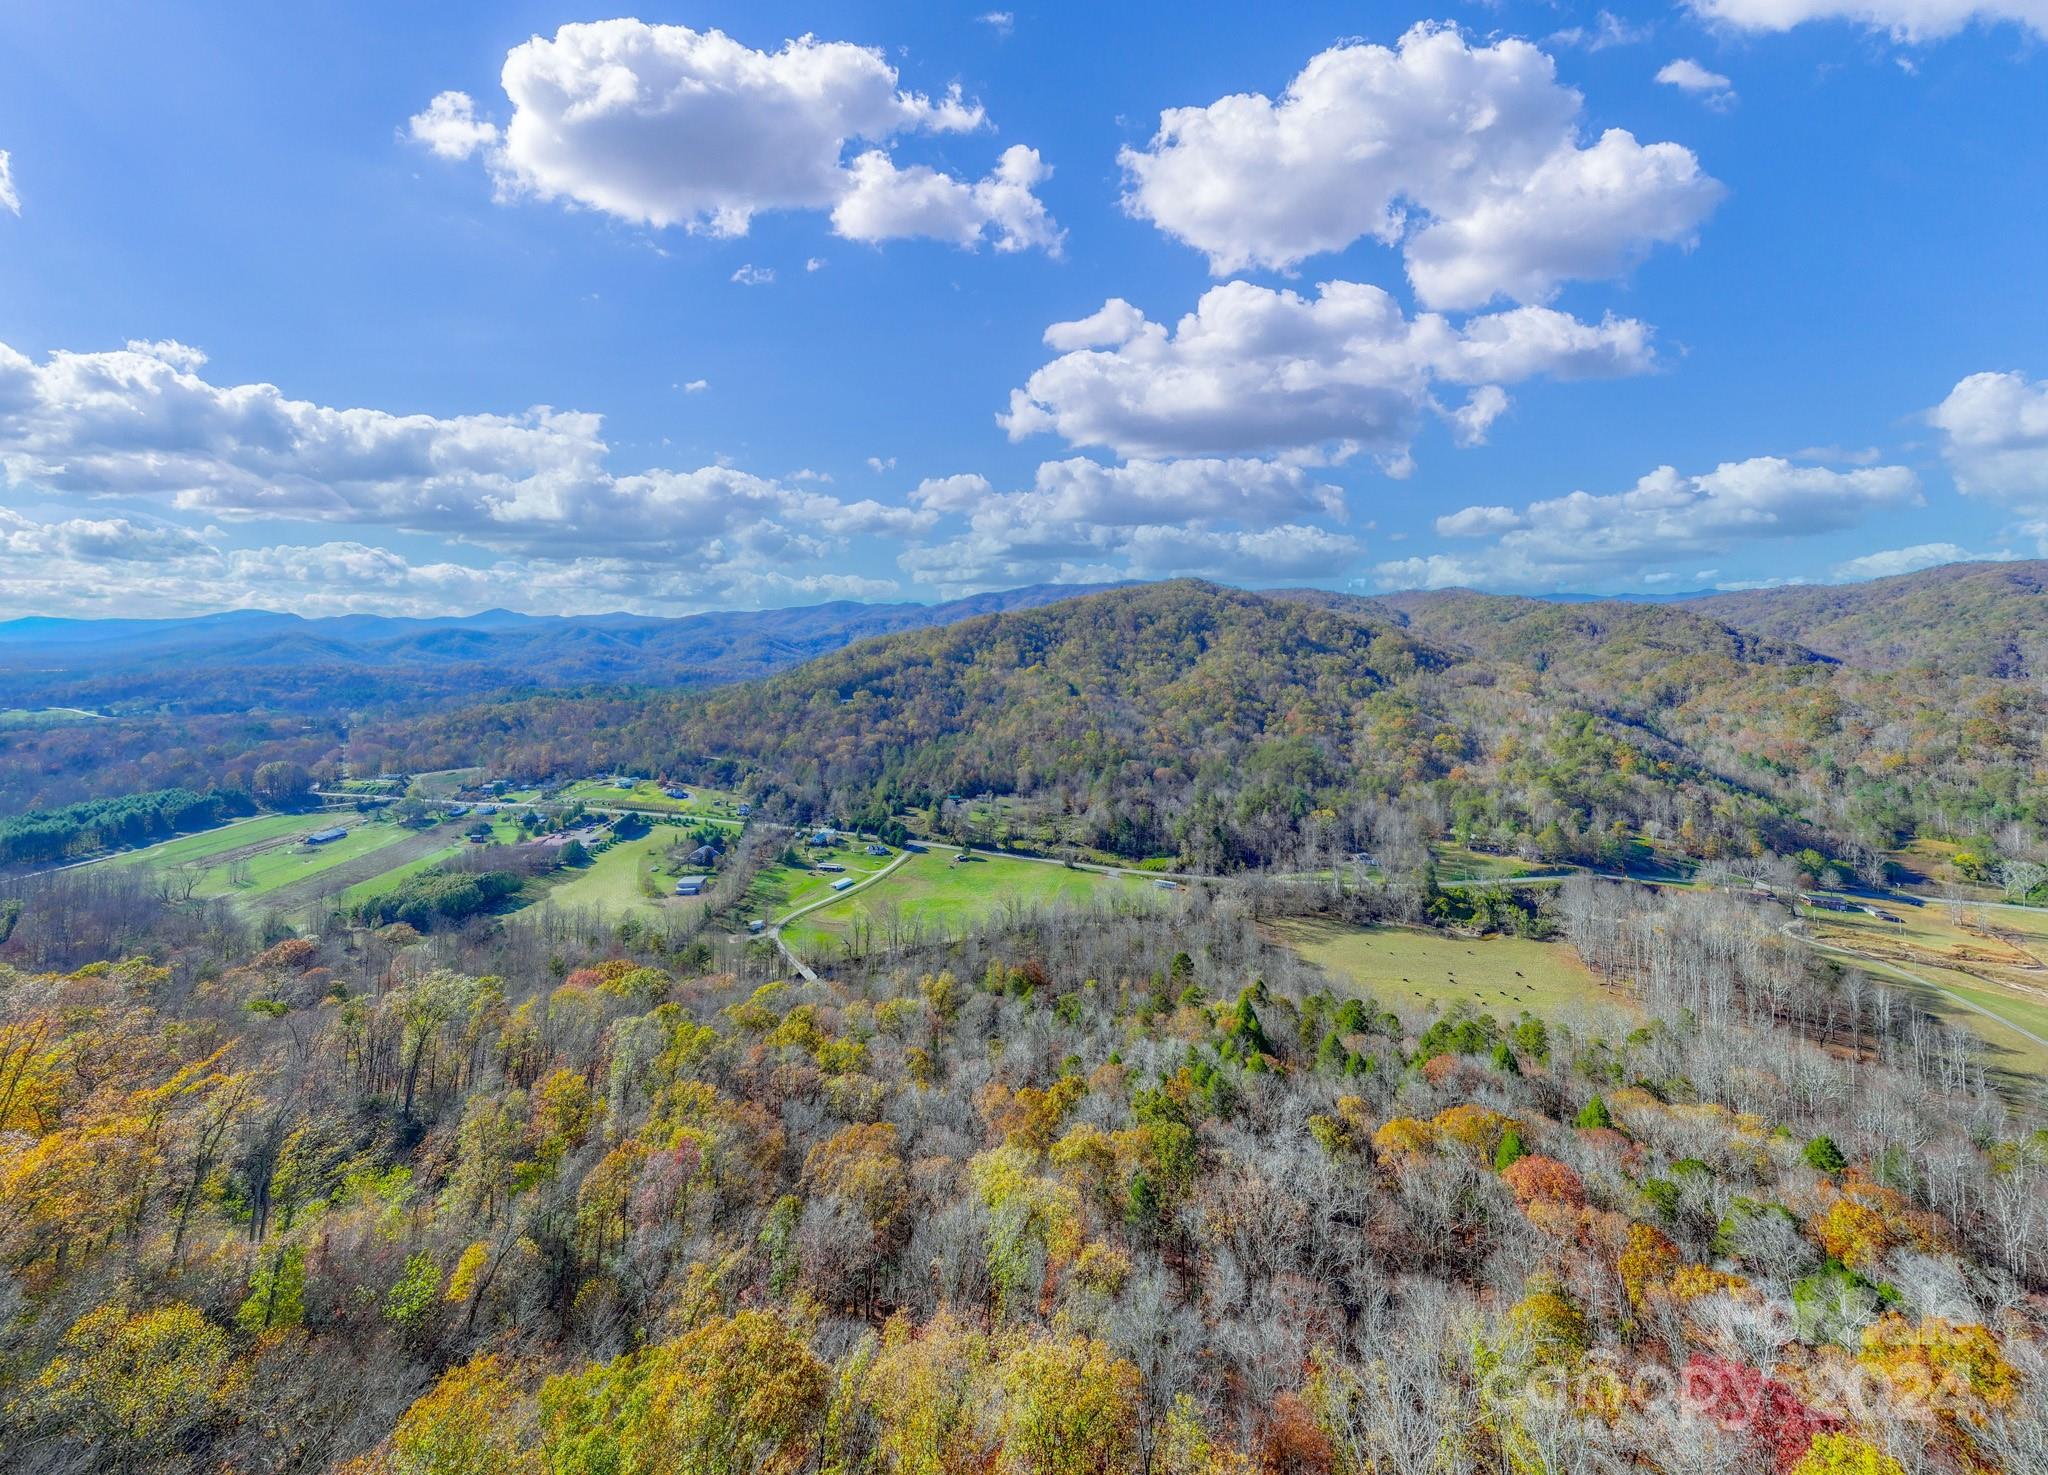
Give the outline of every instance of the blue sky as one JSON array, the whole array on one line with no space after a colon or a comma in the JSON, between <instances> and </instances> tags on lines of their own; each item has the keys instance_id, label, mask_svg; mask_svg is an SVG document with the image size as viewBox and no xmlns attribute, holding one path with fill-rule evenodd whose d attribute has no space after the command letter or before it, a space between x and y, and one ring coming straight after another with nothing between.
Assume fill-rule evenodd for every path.
<instances>
[{"instance_id":1,"label":"blue sky","mask_svg":"<svg viewBox=\"0 0 2048 1475\"><path fill-rule=\"evenodd\" d=\"M7 10L0 26L0 613L177 613L232 606L407 612L685 610L851 598L928 598L1025 582L1200 574L1240 583L1641 592L1867 576L1965 556L2039 556L2048 528L2048 7L2036 0L1699 0L1692 6L1239 7L659 5L632 21L545 5L80 5Z\"/></svg>"}]
</instances>

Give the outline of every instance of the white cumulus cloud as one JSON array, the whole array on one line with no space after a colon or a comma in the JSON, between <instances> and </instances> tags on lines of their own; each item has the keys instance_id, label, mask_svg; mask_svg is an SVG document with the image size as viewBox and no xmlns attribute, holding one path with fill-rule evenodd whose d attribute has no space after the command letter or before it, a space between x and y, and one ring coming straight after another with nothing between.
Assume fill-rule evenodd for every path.
<instances>
[{"instance_id":1,"label":"white cumulus cloud","mask_svg":"<svg viewBox=\"0 0 2048 1475\"><path fill-rule=\"evenodd\" d=\"M1382 587L1475 585L1552 589L1582 584L1639 581L1657 573L1656 564L1726 552L1756 541L1797 538L1847 529L1876 514L1920 504L1919 481L1908 467L1885 466L1839 471L1769 456L1723 464L1704 474L1686 475L1669 466L1657 468L1624 492L1603 495L1580 491L1514 508L1496 505L1472 506L1436 520L1441 536L1492 539L1474 553L1422 555L1378 564L1373 575Z\"/></svg>"},{"instance_id":2,"label":"white cumulus cloud","mask_svg":"<svg viewBox=\"0 0 2048 1475\"><path fill-rule=\"evenodd\" d=\"M0 207L19 217L21 210L19 195L13 178L11 152L0 149Z\"/></svg>"},{"instance_id":3,"label":"white cumulus cloud","mask_svg":"<svg viewBox=\"0 0 2048 1475\"><path fill-rule=\"evenodd\" d=\"M965 524L950 536L911 547L898 562L915 580L951 593L1034 581L1077 582L1197 574L1224 579L1333 578L1354 565L1364 547L1355 536L1325 524L1346 519L1344 493L1297 466L1249 458L1194 458L1170 461L1134 460L1115 467L1076 457L1040 465L1030 489L1001 493L985 477L971 473L925 480L910 494L913 505Z\"/></svg>"},{"instance_id":4,"label":"white cumulus cloud","mask_svg":"<svg viewBox=\"0 0 2048 1475\"><path fill-rule=\"evenodd\" d=\"M1037 247L1059 255L1062 234L1032 189L1051 174L1034 149L1018 144L1006 150L993 173L973 184L921 165L901 169L880 149L863 153L851 166L851 187L832 209L834 231L848 239L869 242L924 236L971 248L992 235L996 251L1011 252Z\"/></svg>"},{"instance_id":5,"label":"white cumulus cloud","mask_svg":"<svg viewBox=\"0 0 2048 1475\"><path fill-rule=\"evenodd\" d=\"M467 614L512 602L529 612L562 614L613 611L672 614L717 607L885 596L899 592L898 582L827 570L803 572L763 568L758 562L705 560L657 563L597 555L566 559L499 558L479 565L446 559L415 560L394 550L354 540L230 548L187 530L124 518L39 521L0 507L0 619L24 614L107 616L171 615L230 608L286 608L309 616L362 612L423 616Z\"/></svg>"},{"instance_id":6,"label":"white cumulus cloud","mask_svg":"<svg viewBox=\"0 0 2048 1475\"><path fill-rule=\"evenodd\" d=\"M1498 385L1542 377L1582 378L1643 372L1652 365L1651 330L1639 321L1612 318L1592 325L1550 308L1527 307L1476 317L1456 326L1437 313L1410 317L1379 287L1353 282L1322 282L1313 298L1239 281L1215 286L1171 329L1118 298L1083 319L1050 326L1044 340L1061 355L1034 372L998 418L1013 440L1046 430L1074 445L1104 446L1130 457L1287 452L1341 458L1365 449L1399 461L1426 413L1444 415L1462 441L1477 440L1508 403ZM1440 384L1466 395L1462 405L1444 406L1435 395Z\"/></svg>"},{"instance_id":7,"label":"white cumulus cloud","mask_svg":"<svg viewBox=\"0 0 2048 1475\"><path fill-rule=\"evenodd\" d=\"M1668 63L1655 74L1655 80L1661 84L1672 86L1698 97L1711 107L1723 108L1732 104L1736 97L1731 78L1710 70L1691 58L1678 58Z\"/></svg>"},{"instance_id":8,"label":"white cumulus cloud","mask_svg":"<svg viewBox=\"0 0 2048 1475\"><path fill-rule=\"evenodd\" d=\"M199 375L205 357L181 343L136 343L108 353L54 353L41 364L0 343L0 481L44 499L124 503L235 523L275 520L378 527L430 534L543 560L613 554L624 530L644 561L698 556L716 564L751 559L770 567L826 560L855 537L908 535L931 524L931 514L869 500L845 501L722 466L613 473L599 415L538 407L519 413L444 417L326 406L289 398L271 384L215 385Z\"/></svg>"},{"instance_id":9,"label":"white cumulus cloud","mask_svg":"<svg viewBox=\"0 0 2048 1475\"><path fill-rule=\"evenodd\" d=\"M477 152L493 148L501 140L497 126L476 117L474 100L466 93L451 90L435 95L426 109L407 120L410 136L440 158L452 160L466 159Z\"/></svg>"},{"instance_id":10,"label":"white cumulus cloud","mask_svg":"<svg viewBox=\"0 0 2048 1475\"><path fill-rule=\"evenodd\" d=\"M1853 581L1896 576L1950 563L1974 561L2012 561L2017 555L2003 550L1985 554L1975 554L1953 542L1940 541L1875 552L1838 563L1831 571L1834 578L1841 581Z\"/></svg>"},{"instance_id":11,"label":"white cumulus cloud","mask_svg":"<svg viewBox=\"0 0 2048 1475\"><path fill-rule=\"evenodd\" d=\"M1965 492L1992 496L2031 507L2048 507L2048 381L2029 381L2023 373L2010 371L1973 373L1957 383L1946 398L1927 415L1943 436L1943 450L1960 488Z\"/></svg>"},{"instance_id":12,"label":"white cumulus cloud","mask_svg":"<svg viewBox=\"0 0 2048 1475\"><path fill-rule=\"evenodd\" d=\"M1618 127L1587 143L1581 133L1582 97L1558 82L1552 59L1530 42L1511 39L1477 47L1451 25L1420 24L1392 47L1347 42L1316 55L1276 100L1257 94L1234 94L1205 106L1168 109L1147 146L1122 150L1126 210L1205 253L1216 276L1258 266L1285 270L1366 237L1403 249L1411 282L1425 305L1473 308L1501 295L1523 302L1545 302L1566 280L1617 276L1658 244L1688 245L1724 191L1688 149L1674 143L1644 144Z\"/></svg>"},{"instance_id":13,"label":"white cumulus cloud","mask_svg":"<svg viewBox=\"0 0 2048 1475\"><path fill-rule=\"evenodd\" d=\"M742 237L762 211L829 211L839 231L865 241L924 234L971 246L989 231L1001 249L1057 245L1058 232L1031 190L1049 172L1030 149L1010 148L990 177L968 182L920 165L898 166L883 147L908 134L971 132L985 126L984 110L952 91L937 98L904 89L881 50L805 35L772 52L757 50L717 31L618 19L562 25L551 39L537 36L510 50L500 76L512 113L502 127L481 117L468 94L444 91L408 123L412 136L442 158L483 157L502 197L566 201L638 224ZM859 141L870 145L849 162L848 150Z\"/></svg>"}]
</instances>

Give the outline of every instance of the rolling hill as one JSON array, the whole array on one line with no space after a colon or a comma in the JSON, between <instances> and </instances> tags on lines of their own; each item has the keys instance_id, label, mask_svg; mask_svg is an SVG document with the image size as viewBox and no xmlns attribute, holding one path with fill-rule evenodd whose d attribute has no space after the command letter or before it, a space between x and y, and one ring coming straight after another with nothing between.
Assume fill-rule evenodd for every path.
<instances>
[{"instance_id":1,"label":"rolling hill","mask_svg":"<svg viewBox=\"0 0 2048 1475\"><path fill-rule=\"evenodd\" d=\"M1713 619L1792 642L1853 664L1888 669L1919 663L1952 672L2026 681L2048 672L2048 561L1955 564L1860 584L1792 587L1708 596L1690 602L1686 607Z\"/></svg>"}]
</instances>

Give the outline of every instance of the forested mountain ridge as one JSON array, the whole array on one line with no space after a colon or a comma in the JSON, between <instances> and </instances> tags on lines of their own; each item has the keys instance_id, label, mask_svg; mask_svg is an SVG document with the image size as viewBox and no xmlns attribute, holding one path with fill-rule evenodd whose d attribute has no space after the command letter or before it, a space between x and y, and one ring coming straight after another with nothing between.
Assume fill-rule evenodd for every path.
<instances>
[{"instance_id":1,"label":"forested mountain ridge","mask_svg":"<svg viewBox=\"0 0 2048 1475\"><path fill-rule=\"evenodd\" d=\"M526 773L621 766L683 773L710 762L726 780L747 773L756 795L808 818L898 809L980 791L1031 797L1085 842L1128 854L1170 852L1192 867L1263 865L1325 845L1375 845L1403 809L1425 829L1552 858L1611 858L1639 834L1705 859L1817 848L1857 866L1915 824L1915 797L1978 812L2035 803L2033 782L2005 759L2030 747L2041 696L1987 679L1854 671L1779 640L1748 635L1678 608L1559 604L1476 595L1388 601L1267 596L1182 581L1122 589L1038 609L865 642L767 680L703 693L538 698L499 703L359 735L359 752L401 769L480 761L488 753ZM1915 759L1910 790L1893 755ZM1987 783L1982 762L1996 763L2007 781Z\"/></svg>"},{"instance_id":2,"label":"forested mountain ridge","mask_svg":"<svg viewBox=\"0 0 2048 1475\"><path fill-rule=\"evenodd\" d=\"M2048 560L1952 564L1920 572L1856 584L1799 586L1709 596L1693 600L1685 607L1717 620L1802 644L1852 664L1880 668L1919 664L1954 673L2025 679L2048 671Z\"/></svg>"},{"instance_id":3,"label":"forested mountain ridge","mask_svg":"<svg viewBox=\"0 0 2048 1475\"><path fill-rule=\"evenodd\" d=\"M188 619L69 620L34 618L0 622L0 709L83 708L113 719L93 723L0 725L0 816L88 799L181 786L203 789L243 786L255 767L271 759L331 768L343 760L350 724L365 716L393 718L478 699L495 692L619 686L681 688L752 678L791 666L856 639L1073 597L1081 588L1043 585L977 595L939 605L839 602L800 608L708 613L674 620L635 616L539 617L496 611L444 620L359 615L316 619L262 611L240 611Z\"/></svg>"},{"instance_id":4,"label":"forested mountain ridge","mask_svg":"<svg viewBox=\"0 0 2048 1475\"><path fill-rule=\"evenodd\" d=\"M498 609L464 617L410 618L361 615L314 618L264 611L237 611L188 619L69 620L34 618L0 622L0 706L66 703L98 707L140 697L154 704L210 711L223 699L248 699L251 681L271 704L329 707L337 687L361 702L518 686L565 686L601 682L683 685L752 678L871 635L916 628L1073 597L1090 587L1037 585L934 604L837 601L811 606L751 611L716 611L676 618L627 615L529 616Z\"/></svg>"},{"instance_id":5,"label":"forested mountain ridge","mask_svg":"<svg viewBox=\"0 0 2048 1475\"><path fill-rule=\"evenodd\" d=\"M545 673L492 700L423 699L430 710L379 708L371 698L386 671L356 670L304 717L265 708L0 733L5 793L17 809L67 802L90 782L123 783L116 791L244 786L255 764L279 757L321 772L405 772L472 764L535 779L626 769L739 783L776 815L808 820L939 808L954 795L993 793L1028 804L1041 831L1126 856L1170 855L1194 869L1280 864L1424 833L1544 859L1619 861L1645 845L1699 860L1811 851L1872 875L1881 855L1916 835L1987 836L2041 814L2048 698L2030 682L1985 673L1945 657L1871 663L1714 618L1710 603L1559 602L1454 591L1362 597L1312 589L1256 593L1179 580L1072 596L1037 588L951 606L954 623L875 635L764 678L718 688L659 680L658 661L624 682L535 690ZM2024 567L1980 566L1879 582L1866 597L1895 612L1942 599L1977 612L1918 634L1921 649L1972 650L1984 629L2024 630L2042 603ZM840 609L832 644L901 613ZM213 672L246 705L262 674L225 666ZM405 647L461 645L474 631L408 632ZM803 611L752 617L764 641L781 621L822 618ZM764 647L726 644L726 659L770 661ZM579 635L601 644L623 636L600 620Z\"/></svg>"},{"instance_id":6,"label":"forested mountain ridge","mask_svg":"<svg viewBox=\"0 0 2048 1475\"><path fill-rule=\"evenodd\" d=\"M2020 682L1855 668L1685 612L1449 595L1391 601L1256 594L1189 581L1130 587L863 641L766 679L706 690L597 689L527 695L358 728L357 765L716 774L756 806L733 851L789 845L776 821L921 808L935 828L992 794L1058 838L1240 874L1100 890L1094 907L1001 895L953 928L909 931L806 967L737 918L792 915L727 868L709 905L657 896L636 913L568 903L419 923L340 904L288 913L159 885L146 865L69 867L0 888L0 1448L8 1475L935 1475L1964 1475L2039 1475L2048 1457L2048 1146L2036 1087L1909 991L1811 948L1794 909L1736 886L1636 886L1582 874L1538 886L1439 886L1446 841L1634 865L1646 839L1691 857L1785 855L1811 843L1855 866L1859 835L2038 815L2043 702ZM213 794L87 806L108 826L155 827ZM1325 972L1304 937L1336 937L1366 962ZM503 851L457 844L480 884ZM1365 844L1376 867L1331 863Z\"/></svg>"}]
</instances>

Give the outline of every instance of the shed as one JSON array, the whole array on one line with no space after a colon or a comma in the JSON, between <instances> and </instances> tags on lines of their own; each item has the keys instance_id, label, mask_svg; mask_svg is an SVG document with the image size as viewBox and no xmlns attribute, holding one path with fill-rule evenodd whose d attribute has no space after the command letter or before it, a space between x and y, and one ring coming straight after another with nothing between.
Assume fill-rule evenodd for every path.
<instances>
[{"instance_id":1,"label":"shed","mask_svg":"<svg viewBox=\"0 0 2048 1475\"><path fill-rule=\"evenodd\" d=\"M702 893L707 883L707 878L694 876L681 878L676 884L676 894L686 896L694 896Z\"/></svg>"},{"instance_id":2,"label":"shed","mask_svg":"<svg viewBox=\"0 0 2048 1475\"><path fill-rule=\"evenodd\" d=\"M319 845L333 842L345 837L348 832L345 827L335 826L312 832L306 836L306 843L310 845Z\"/></svg>"},{"instance_id":3,"label":"shed","mask_svg":"<svg viewBox=\"0 0 2048 1475\"><path fill-rule=\"evenodd\" d=\"M857 884L856 878L850 877L844 877L831 883L831 889L836 892L843 891Z\"/></svg>"}]
</instances>

